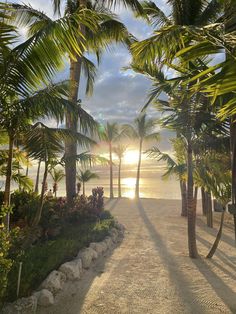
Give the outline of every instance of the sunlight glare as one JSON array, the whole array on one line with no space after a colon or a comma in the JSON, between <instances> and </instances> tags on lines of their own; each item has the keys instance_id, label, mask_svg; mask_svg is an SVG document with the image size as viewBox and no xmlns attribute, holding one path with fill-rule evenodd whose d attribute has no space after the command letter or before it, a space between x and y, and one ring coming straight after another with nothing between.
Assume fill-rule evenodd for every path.
<instances>
[{"instance_id":1,"label":"sunlight glare","mask_svg":"<svg viewBox=\"0 0 236 314\"><path fill-rule=\"evenodd\" d=\"M127 177L127 178L122 179L121 183L124 188L125 192L124 193L124 197L133 198L135 197L135 191L136 179L131 177Z\"/></svg>"},{"instance_id":2,"label":"sunlight glare","mask_svg":"<svg viewBox=\"0 0 236 314\"><path fill-rule=\"evenodd\" d=\"M138 150L130 150L126 152L124 156L124 163L127 164L137 164L138 162L139 154Z\"/></svg>"}]
</instances>

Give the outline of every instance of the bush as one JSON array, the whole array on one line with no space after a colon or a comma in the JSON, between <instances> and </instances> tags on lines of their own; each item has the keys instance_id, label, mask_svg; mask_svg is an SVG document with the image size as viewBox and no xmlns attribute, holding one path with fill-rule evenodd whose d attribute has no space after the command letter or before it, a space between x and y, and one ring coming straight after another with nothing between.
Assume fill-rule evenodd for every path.
<instances>
[{"instance_id":1,"label":"bush","mask_svg":"<svg viewBox=\"0 0 236 314\"><path fill-rule=\"evenodd\" d=\"M0 307L1 305L3 296L4 296L6 288L7 288L8 280L8 275L11 269L13 264L13 260L10 256L11 249L14 244L16 239L18 235L18 229L14 229L9 232L7 232L5 227L3 223L1 223L0 226ZM9 209L8 207L1 206L0 209L0 221L5 218L6 213Z\"/></svg>"},{"instance_id":2,"label":"bush","mask_svg":"<svg viewBox=\"0 0 236 314\"><path fill-rule=\"evenodd\" d=\"M56 240L47 241L31 247L24 252L22 256L18 256L14 262L8 277L8 284L5 299L7 301L13 301L16 297L16 291L19 263L23 262L22 270L22 274L20 292L20 297L27 296L35 289L36 289L51 271L58 268L63 263L72 259L77 255L78 251L84 247L88 246L90 242L99 241L103 240L105 236L107 236L110 228L114 226L114 220L112 219L102 220L100 223L88 223L78 226L69 224L64 227L62 232Z\"/></svg>"}]
</instances>

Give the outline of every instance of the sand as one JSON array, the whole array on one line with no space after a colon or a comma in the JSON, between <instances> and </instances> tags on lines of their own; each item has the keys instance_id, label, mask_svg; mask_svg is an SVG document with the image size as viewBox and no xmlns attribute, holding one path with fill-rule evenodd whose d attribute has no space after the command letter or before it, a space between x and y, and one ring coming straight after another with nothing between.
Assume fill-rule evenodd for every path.
<instances>
[{"instance_id":1,"label":"sand","mask_svg":"<svg viewBox=\"0 0 236 314\"><path fill-rule=\"evenodd\" d=\"M219 213L215 213L215 228L210 229L205 226L204 219L199 212L198 219L197 235L200 258L196 260L188 258L186 219L180 216L180 201L172 200L143 199L138 202L134 200L124 199L118 200L116 199L108 202L106 206L127 228L125 238L121 244L113 251L96 261L92 268L85 273L80 281L68 284L63 291L56 298L56 304L52 307L38 310L37 314L73 314L86 313L91 314L132 313L195 313L236 313L236 253L233 230L229 216L227 216L223 237L216 255L211 261L204 258L218 230Z\"/></svg>"}]
</instances>

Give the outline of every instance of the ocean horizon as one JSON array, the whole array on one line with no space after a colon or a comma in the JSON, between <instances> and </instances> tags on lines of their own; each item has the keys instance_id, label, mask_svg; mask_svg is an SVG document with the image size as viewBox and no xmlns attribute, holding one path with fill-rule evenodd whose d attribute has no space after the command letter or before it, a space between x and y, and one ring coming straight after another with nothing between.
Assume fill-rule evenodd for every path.
<instances>
[{"instance_id":1,"label":"ocean horizon","mask_svg":"<svg viewBox=\"0 0 236 314\"><path fill-rule=\"evenodd\" d=\"M150 163L146 163L141 167L140 186L140 197L145 198L170 199L181 199L179 183L174 177L163 181L162 176L165 171L164 165L158 165ZM134 198L135 192L136 175L137 171L133 165L124 165L121 171L121 187L122 197ZM90 195L93 188L99 186L104 187L104 195L109 198L109 168L105 166L96 166L90 170L99 175L99 179L94 179L86 183L86 194ZM118 170L116 166L114 166L113 175L113 180L114 196L118 197ZM65 196L65 180L63 179L58 185L58 196ZM36 171L36 167L34 166L29 169L29 175L35 183ZM53 182L49 174L48 177L48 189L52 189ZM0 187L2 191L4 188L4 181L0 179ZM43 169L41 169L40 183L41 185L42 179ZM16 189L17 187L13 182L12 186L12 190Z\"/></svg>"}]
</instances>

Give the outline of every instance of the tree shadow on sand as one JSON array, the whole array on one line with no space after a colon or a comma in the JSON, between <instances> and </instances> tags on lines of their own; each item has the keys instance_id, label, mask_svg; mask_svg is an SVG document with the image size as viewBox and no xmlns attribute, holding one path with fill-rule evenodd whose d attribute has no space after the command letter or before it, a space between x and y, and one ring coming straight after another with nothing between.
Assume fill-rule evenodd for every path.
<instances>
[{"instance_id":1,"label":"tree shadow on sand","mask_svg":"<svg viewBox=\"0 0 236 314\"><path fill-rule=\"evenodd\" d=\"M213 308L214 308L215 299L213 300L200 300L199 296L193 290L191 286L191 282L187 279L185 275L179 268L179 264L175 256L170 253L167 248L161 236L157 231L155 227L150 220L147 215L140 199L137 204L140 214L150 234L150 235L156 246L156 248L163 262L163 265L167 268L171 280L177 288L179 294L183 301L188 307L191 313L207 313L207 306ZM197 259L191 259L192 264L195 265L198 270L208 282L217 295L232 312L236 314L236 307L235 292L229 288L221 278L214 273L214 272L204 259L201 258ZM206 294L206 299L208 297ZM191 270L190 275L191 277Z\"/></svg>"},{"instance_id":2,"label":"tree shadow on sand","mask_svg":"<svg viewBox=\"0 0 236 314\"><path fill-rule=\"evenodd\" d=\"M190 313L204 313L204 309L197 298L192 289L190 284L184 274L179 268L174 256L169 252L162 238L158 232L157 232L155 227L149 219L143 206L141 200L137 200L137 206L139 210L140 215L155 245L164 267L168 270L170 279L176 287L179 295L182 298L183 302L188 309Z\"/></svg>"}]
</instances>

